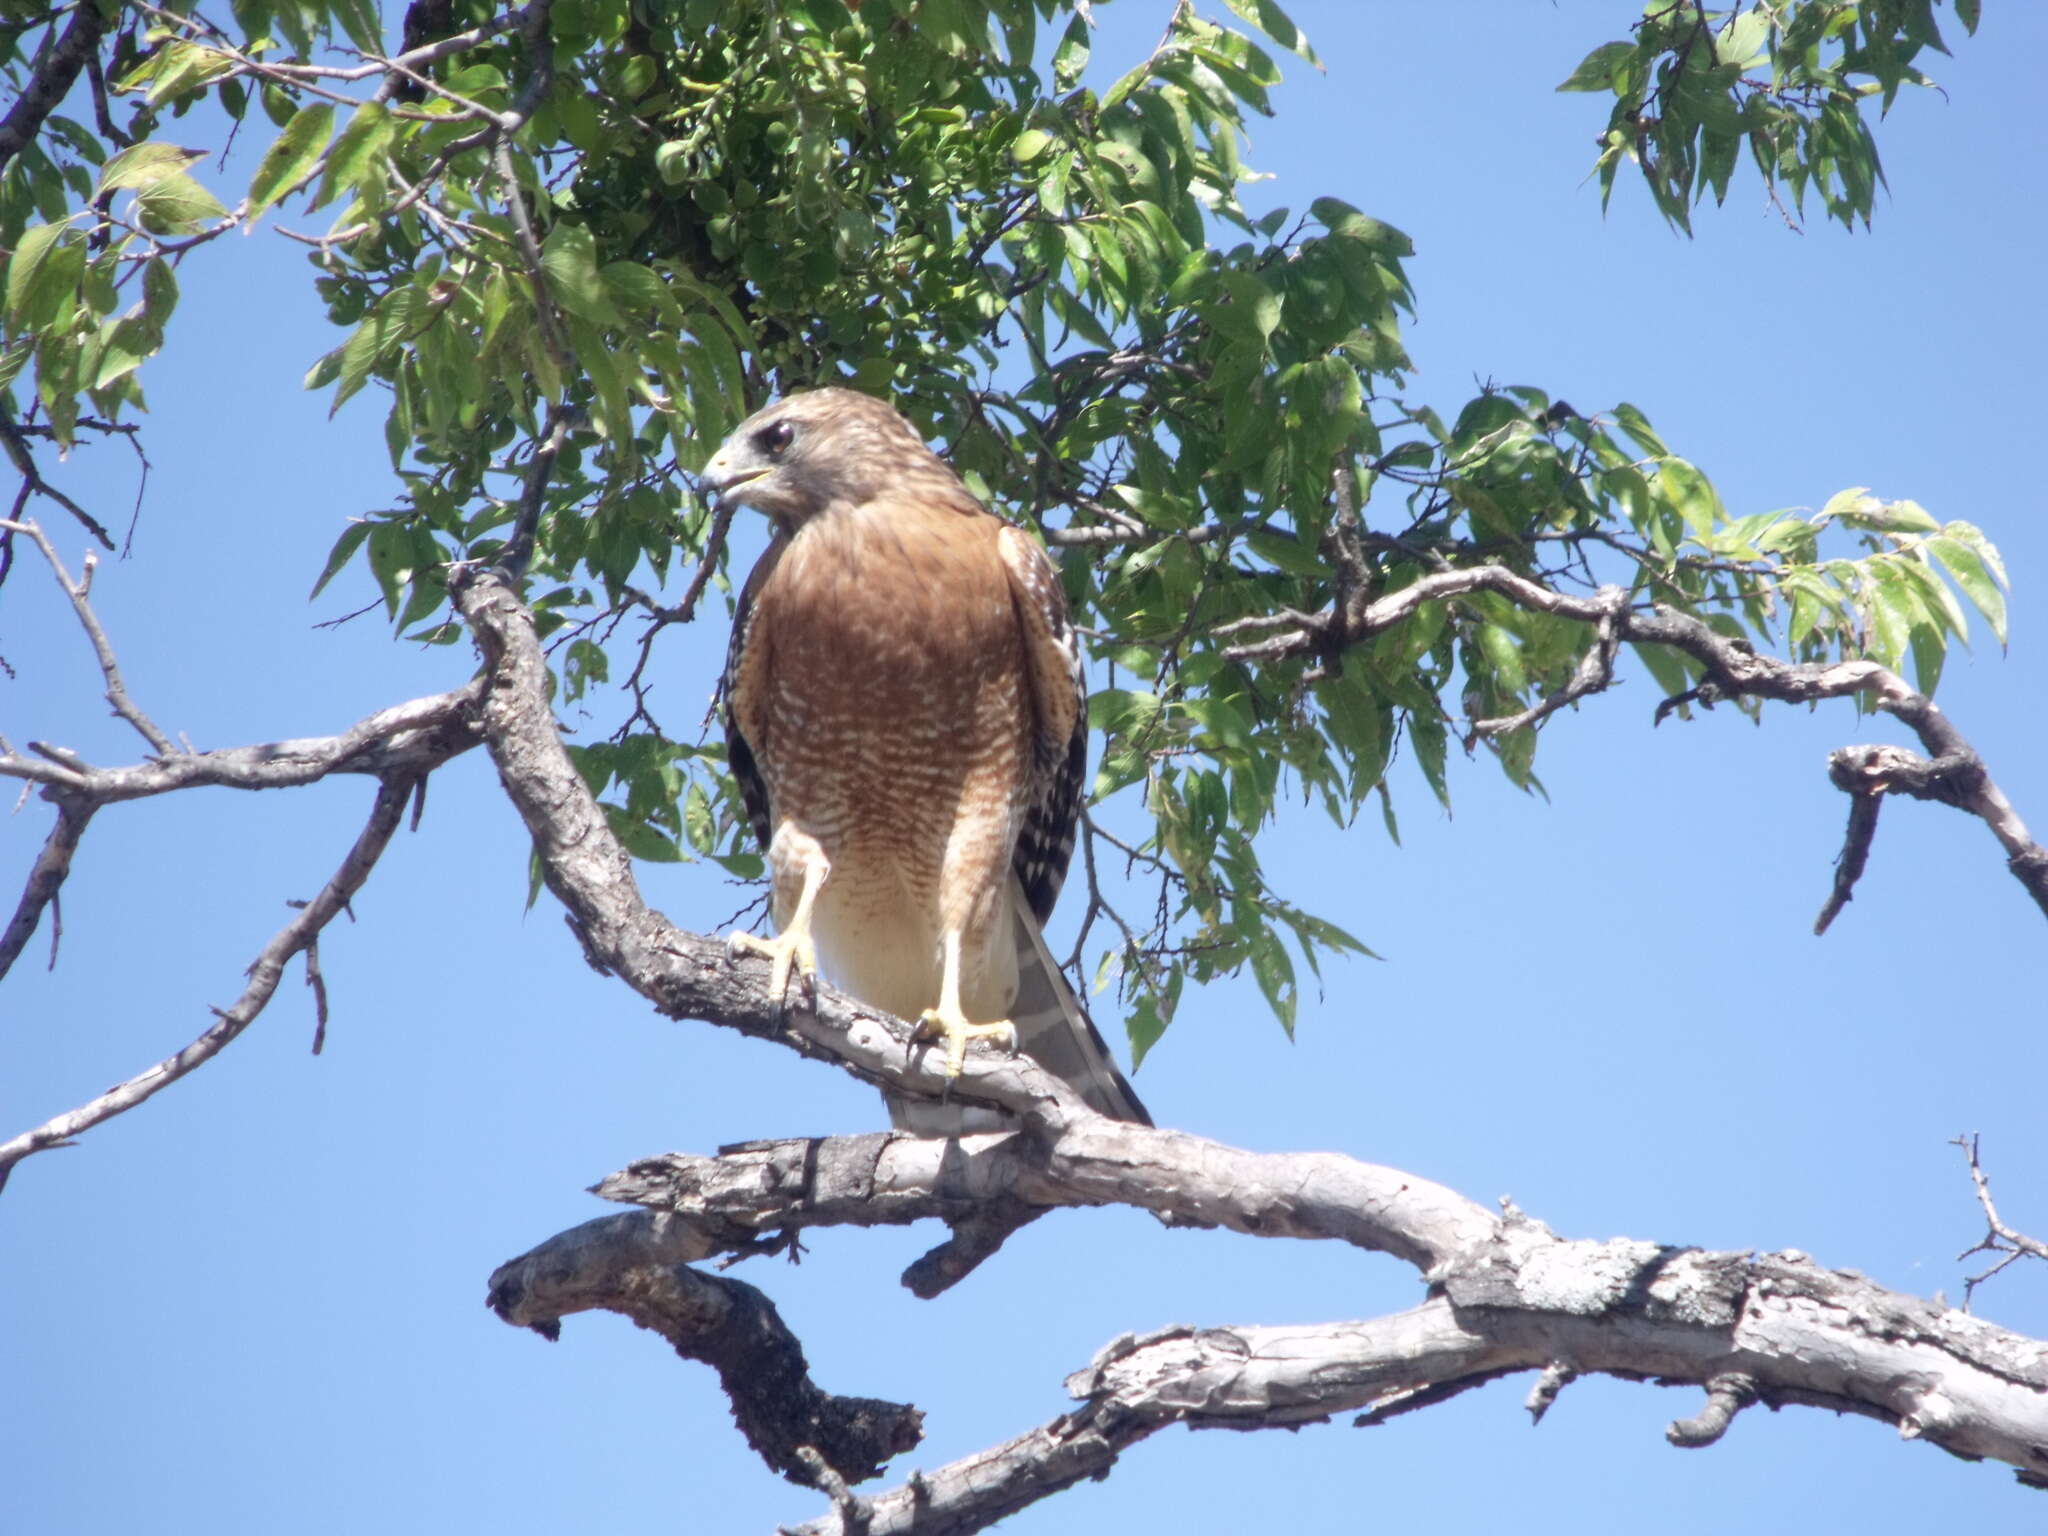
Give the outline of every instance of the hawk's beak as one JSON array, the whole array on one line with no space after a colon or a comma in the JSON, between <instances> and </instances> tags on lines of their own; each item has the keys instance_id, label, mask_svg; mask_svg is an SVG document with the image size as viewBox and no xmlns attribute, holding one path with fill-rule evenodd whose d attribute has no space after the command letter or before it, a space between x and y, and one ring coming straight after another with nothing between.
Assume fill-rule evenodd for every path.
<instances>
[{"instance_id":1,"label":"hawk's beak","mask_svg":"<svg viewBox=\"0 0 2048 1536\"><path fill-rule=\"evenodd\" d=\"M722 455L714 455L698 478L698 487L714 501L724 503L733 500L736 492L767 474L768 468L761 466L738 467L721 463Z\"/></svg>"}]
</instances>

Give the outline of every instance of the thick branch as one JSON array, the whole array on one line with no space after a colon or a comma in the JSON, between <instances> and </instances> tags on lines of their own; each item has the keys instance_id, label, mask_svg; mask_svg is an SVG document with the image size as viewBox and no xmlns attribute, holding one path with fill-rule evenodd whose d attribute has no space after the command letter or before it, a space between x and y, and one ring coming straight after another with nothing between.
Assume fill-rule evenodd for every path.
<instances>
[{"instance_id":1,"label":"thick branch","mask_svg":"<svg viewBox=\"0 0 2048 1536\"><path fill-rule=\"evenodd\" d=\"M2048 1474L2048 1346L1793 1255L1711 1253L1625 1240L1571 1243L1520 1217L1497 1221L1489 1238L1434 1272L1431 1297L1415 1309L1365 1322L1200 1329L1182 1326L1115 1341L1067 1385L1081 1406L1046 1425L858 1505L869 1534L974 1532L1082 1479L1106 1475L1124 1449L1169 1423L1242 1429L1291 1427L1353 1412L1366 1425L1427 1406L1514 1372L1540 1371L1551 1395L1588 1371L1706 1389L1704 1410L1669 1424L1666 1438L1684 1447L1710 1444L1747 1403L1812 1406L1874 1418L1965 1458L2004 1460L2029 1480ZM644 1228L580 1227L500 1271L498 1281L592 1230L658 1234L662 1264L684 1264L761 1241L733 1217L743 1208L774 1222L797 1216L811 1225L904 1219L919 1198L910 1139L882 1136L815 1143L825 1175L814 1185L778 1186L777 1143L692 1162L708 1196L687 1215L623 1218L666 1224ZM637 1314L636 1265L580 1267L574 1302ZM961 1159L949 1199L986 1187L971 1166L1001 1155L1003 1137L978 1137L955 1149L931 1143L930 1159ZM876 1181L868 1199L829 1171L836 1151L868 1153ZM848 1529L842 1509L801 1529L820 1534Z\"/></svg>"},{"instance_id":2,"label":"thick branch","mask_svg":"<svg viewBox=\"0 0 2048 1536\"><path fill-rule=\"evenodd\" d=\"M562 1316L595 1308L613 1309L666 1338L683 1358L702 1361L717 1370L746 1440L770 1466L801 1486L818 1486L818 1476L802 1453L812 1451L837 1475L855 1482L878 1476L885 1462L919 1443L923 1415L913 1406L826 1393L811 1383L803 1349L767 1298L755 1286L694 1271L687 1262L706 1253L690 1225L644 1211L599 1219L563 1233L492 1274L487 1302L504 1321L556 1338Z\"/></svg>"},{"instance_id":3,"label":"thick branch","mask_svg":"<svg viewBox=\"0 0 2048 1536\"><path fill-rule=\"evenodd\" d=\"M1050 1144L1028 1135L986 1134L940 1140L901 1133L753 1142L707 1157L676 1153L639 1161L595 1187L601 1196L674 1214L693 1223L708 1252L743 1252L765 1232L837 1225L897 1225L935 1217L955 1223L996 1210L1121 1205L1150 1210L1174 1226L1228 1229L1252 1235L1336 1240L1392 1255L1428 1273L1490 1239L1498 1220L1486 1209L1426 1180L1331 1153L1255 1153L1190 1135L1091 1116L1076 1119Z\"/></svg>"},{"instance_id":4,"label":"thick branch","mask_svg":"<svg viewBox=\"0 0 2048 1536\"><path fill-rule=\"evenodd\" d=\"M62 102L105 34L107 23L97 0L76 0L68 27L36 69L15 104L0 121L0 170L34 139L48 115Z\"/></svg>"},{"instance_id":5,"label":"thick branch","mask_svg":"<svg viewBox=\"0 0 2048 1536\"><path fill-rule=\"evenodd\" d=\"M237 1037L261 1012L274 993L288 961L308 947L362 886L401 820L417 780L395 776L381 783L365 828L328 884L267 944L248 968L249 984L231 1008L216 1011L216 1023L180 1051L90 1101L0 1144L0 1189L15 1164L40 1151L69 1144L74 1136L138 1105L211 1059Z\"/></svg>"}]
</instances>

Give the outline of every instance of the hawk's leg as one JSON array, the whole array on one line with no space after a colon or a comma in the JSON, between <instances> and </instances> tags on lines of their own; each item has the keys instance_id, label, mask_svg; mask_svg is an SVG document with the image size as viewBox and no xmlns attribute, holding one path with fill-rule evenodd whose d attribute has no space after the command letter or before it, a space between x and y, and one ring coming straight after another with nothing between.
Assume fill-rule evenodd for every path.
<instances>
[{"instance_id":1,"label":"hawk's leg","mask_svg":"<svg viewBox=\"0 0 2048 1536\"><path fill-rule=\"evenodd\" d=\"M963 1070L967 1043L975 1038L999 1041L1013 1054L1019 1046L1015 1025L1007 1019L978 1024L968 1021L961 1004L961 949L959 930L950 930L944 935L941 995L938 1006L922 1012L913 1039L943 1040L946 1046L945 1075L957 1078Z\"/></svg>"},{"instance_id":2,"label":"hawk's leg","mask_svg":"<svg viewBox=\"0 0 2048 1536\"><path fill-rule=\"evenodd\" d=\"M734 958L750 953L771 959L770 989L779 1011L787 1006L787 988L793 971L799 974L814 1000L817 965L815 944L811 929L816 899L830 873L830 862L815 842L804 838L802 885L793 911L774 939L764 940L740 930L727 935L728 954Z\"/></svg>"}]
</instances>

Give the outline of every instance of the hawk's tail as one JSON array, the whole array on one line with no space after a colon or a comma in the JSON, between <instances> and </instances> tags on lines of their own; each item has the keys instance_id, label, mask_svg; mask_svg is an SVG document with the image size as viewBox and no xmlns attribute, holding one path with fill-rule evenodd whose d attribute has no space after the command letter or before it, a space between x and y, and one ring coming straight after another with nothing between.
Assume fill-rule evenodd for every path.
<instances>
[{"instance_id":1,"label":"hawk's tail","mask_svg":"<svg viewBox=\"0 0 2048 1536\"><path fill-rule=\"evenodd\" d=\"M1013 875L1011 892L1020 984L1011 1011L1021 1051L1072 1086L1092 1108L1109 1117L1148 1126L1153 1123L1049 951L1021 887Z\"/></svg>"}]
</instances>

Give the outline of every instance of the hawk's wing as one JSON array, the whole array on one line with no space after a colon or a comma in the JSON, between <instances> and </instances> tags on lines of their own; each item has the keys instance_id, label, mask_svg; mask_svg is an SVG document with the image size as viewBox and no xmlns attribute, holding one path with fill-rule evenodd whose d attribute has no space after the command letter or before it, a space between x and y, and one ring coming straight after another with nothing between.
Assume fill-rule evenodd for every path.
<instances>
[{"instance_id":1,"label":"hawk's wing","mask_svg":"<svg viewBox=\"0 0 2048 1536\"><path fill-rule=\"evenodd\" d=\"M778 537L757 563L742 588L731 629L724 672L719 680L716 698L727 741L729 768L739 789L752 829L765 853L773 837L773 819L768 784L755 759L755 751L741 725L740 695L745 691L748 676L765 670L764 658L750 652L755 596L773 569L786 541Z\"/></svg>"},{"instance_id":2,"label":"hawk's wing","mask_svg":"<svg viewBox=\"0 0 2048 1536\"><path fill-rule=\"evenodd\" d=\"M1085 684L1079 638L1074 632L1057 574L1041 548L1021 529L1005 525L999 537L1029 658L1027 672L1041 729L1032 771L1035 796L1026 811L1013 856L1012 896L1019 982L1011 1013L1022 1051L1077 1089L1092 1107L1111 1117L1148 1125L1152 1123L1045 943L1042 928L1056 900L1069 865L1085 791L1087 729Z\"/></svg>"},{"instance_id":3,"label":"hawk's wing","mask_svg":"<svg viewBox=\"0 0 2048 1536\"><path fill-rule=\"evenodd\" d=\"M1084 792L1087 737L1086 696L1079 640L1073 630L1057 573L1040 547L1021 529L1007 524L1000 530L999 547L1009 574L1013 601L1026 651L1025 677L1032 693L1038 731L1031 774L1031 794L1013 856L1013 867L1031 912L1042 925L1055 904L1071 859Z\"/></svg>"}]
</instances>

